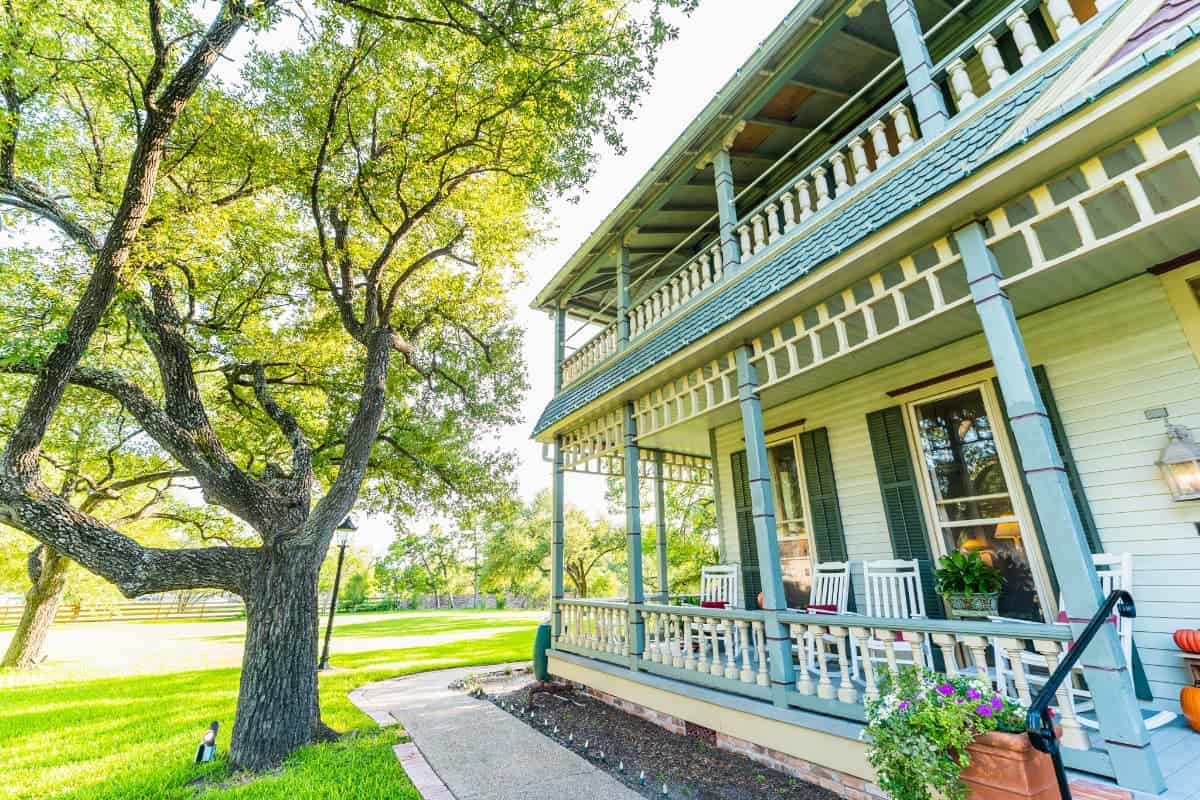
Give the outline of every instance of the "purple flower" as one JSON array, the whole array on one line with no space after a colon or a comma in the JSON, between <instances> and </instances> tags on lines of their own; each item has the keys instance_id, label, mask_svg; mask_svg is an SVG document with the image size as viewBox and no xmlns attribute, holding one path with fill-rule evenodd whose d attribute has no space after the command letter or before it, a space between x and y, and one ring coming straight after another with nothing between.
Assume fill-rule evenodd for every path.
<instances>
[{"instance_id":1,"label":"purple flower","mask_svg":"<svg viewBox=\"0 0 1200 800\"><path fill-rule=\"evenodd\" d=\"M993 709L990 705L984 704L980 704L976 709L976 713L983 717L990 717L994 714Z\"/></svg>"},{"instance_id":2,"label":"purple flower","mask_svg":"<svg viewBox=\"0 0 1200 800\"><path fill-rule=\"evenodd\" d=\"M940 685L936 688L937 692L942 695L947 697L952 695L955 693L955 689L950 683L945 683Z\"/></svg>"},{"instance_id":3,"label":"purple flower","mask_svg":"<svg viewBox=\"0 0 1200 800\"><path fill-rule=\"evenodd\" d=\"M906 710L910 707L910 703L906 700L902 700L899 704L898 708L902 711Z\"/></svg>"},{"instance_id":4,"label":"purple flower","mask_svg":"<svg viewBox=\"0 0 1200 800\"><path fill-rule=\"evenodd\" d=\"M991 708L995 711L999 711L1003 709L1003 702L1001 698L997 695L991 698L990 703Z\"/></svg>"},{"instance_id":5,"label":"purple flower","mask_svg":"<svg viewBox=\"0 0 1200 800\"><path fill-rule=\"evenodd\" d=\"M977 689L971 688L967 690L966 695L967 698L973 700L979 700L982 696L980 692Z\"/></svg>"},{"instance_id":6,"label":"purple flower","mask_svg":"<svg viewBox=\"0 0 1200 800\"><path fill-rule=\"evenodd\" d=\"M956 704L960 704L961 705L966 703L964 702L966 702L964 698L958 697L960 698L956 698Z\"/></svg>"}]
</instances>

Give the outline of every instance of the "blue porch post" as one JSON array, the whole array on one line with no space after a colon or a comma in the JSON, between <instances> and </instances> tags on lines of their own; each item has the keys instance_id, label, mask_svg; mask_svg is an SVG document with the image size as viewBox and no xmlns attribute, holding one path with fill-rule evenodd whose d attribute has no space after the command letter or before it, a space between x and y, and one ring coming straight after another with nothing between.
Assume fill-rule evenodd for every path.
<instances>
[{"instance_id":1,"label":"blue porch post","mask_svg":"<svg viewBox=\"0 0 1200 800\"><path fill-rule=\"evenodd\" d=\"M552 638L556 643L561 633L561 607L559 601L563 598L564 582L564 516L563 512L564 494L564 470L561 437L554 438L551 496L552 504L551 583ZM565 351L565 331L566 311L560 306L554 312L555 333L554 352L554 382L555 394L561 391L562 385L561 367Z\"/></svg>"},{"instance_id":2,"label":"blue porch post","mask_svg":"<svg viewBox=\"0 0 1200 800\"><path fill-rule=\"evenodd\" d=\"M656 542L659 589L658 600L665 605L670 602L670 593L668 577L667 542L667 523L664 474L665 458L662 451L655 451L654 455L655 465L655 484Z\"/></svg>"},{"instance_id":3,"label":"blue porch post","mask_svg":"<svg viewBox=\"0 0 1200 800\"><path fill-rule=\"evenodd\" d=\"M916 109L921 138L931 137L945 129L949 115L940 88L933 82L931 61L916 12L914 0L886 0L887 14L896 39L906 77Z\"/></svg>"},{"instance_id":4,"label":"blue porch post","mask_svg":"<svg viewBox=\"0 0 1200 800\"><path fill-rule=\"evenodd\" d=\"M630 338L629 312L630 306L630 253L628 247L623 244L618 248L617 259L617 346L619 351L627 348Z\"/></svg>"},{"instance_id":5,"label":"blue porch post","mask_svg":"<svg viewBox=\"0 0 1200 800\"><path fill-rule=\"evenodd\" d=\"M644 603L640 502L639 448L636 441L636 423L633 404L627 403L625 409L624 452L624 473L627 545L629 621L628 638L631 664L636 670L644 650L645 634L641 608Z\"/></svg>"},{"instance_id":6,"label":"blue porch post","mask_svg":"<svg viewBox=\"0 0 1200 800\"><path fill-rule=\"evenodd\" d=\"M778 621L777 614L787 608L782 578L772 491L760 401L757 392L757 374L751 362L752 351L750 345L743 345L735 351L739 401L744 431L755 534L763 597L764 624L773 701L786 705L785 690L791 687L795 680L790 636L786 626Z\"/></svg>"},{"instance_id":7,"label":"blue porch post","mask_svg":"<svg viewBox=\"0 0 1200 800\"><path fill-rule=\"evenodd\" d=\"M733 141L745 125L742 121L724 139L721 146L712 156L719 222L721 254L726 271L740 263L742 255L736 232L737 221L736 198L730 151Z\"/></svg>"},{"instance_id":8,"label":"blue porch post","mask_svg":"<svg viewBox=\"0 0 1200 800\"><path fill-rule=\"evenodd\" d=\"M982 224L974 222L954 232L1001 387L1012 434L1020 454L1029 490L1046 534L1055 538L1047 546L1061 589L1061 603L1069 617L1074 632L1077 636L1104 600L1068 480L1034 376L1011 302L1000 282L1002 278L994 255L987 246ZM1123 787L1156 793L1166 788L1157 760L1149 745L1149 736L1143 722L1130 673L1114 626L1105 625L1081 660L1084 675L1094 698L1101 735L1114 768L1116 779Z\"/></svg>"}]
</instances>

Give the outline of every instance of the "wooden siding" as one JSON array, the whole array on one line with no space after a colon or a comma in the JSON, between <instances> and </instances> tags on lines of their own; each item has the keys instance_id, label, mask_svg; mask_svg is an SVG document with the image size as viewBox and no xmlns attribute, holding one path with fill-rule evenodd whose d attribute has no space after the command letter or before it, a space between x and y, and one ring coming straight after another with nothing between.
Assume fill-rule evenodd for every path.
<instances>
[{"instance_id":1,"label":"wooden siding","mask_svg":"<svg viewBox=\"0 0 1200 800\"><path fill-rule=\"evenodd\" d=\"M1175 705L1185 676L1170 634L1178 627L1198 624L1200 608L1200 503L1173 503L1154 463L1166 441L1161 421L1146 421L1143 410L1166 405L1174 423L1200 429L1200 368L1158 277L1145 275L1021 320L1032 362L1045 365L1106 552L1133 552L1139 616L1135 626L1135 638L1155 697L1166 706ZM989 359L981 334L806 396L763 410L767 429L806 417L808 429L827 426L850 559L858 561L892 556L867 430L866 413L897 403L885 393ZM716 429L716 472L723 513L724 553L737 553L729 455L744 446L739 423ZM854 584L862 601L860 578Z\"/></svg>"}]
</instances>

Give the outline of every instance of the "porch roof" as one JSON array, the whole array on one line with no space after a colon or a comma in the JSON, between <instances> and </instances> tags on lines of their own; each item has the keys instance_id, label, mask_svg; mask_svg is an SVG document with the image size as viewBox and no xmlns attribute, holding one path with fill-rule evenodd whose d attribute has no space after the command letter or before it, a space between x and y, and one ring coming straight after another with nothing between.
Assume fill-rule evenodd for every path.
<instances>
[{"instance_id":1,"label":"porch roof","mask_svg":"<svg viewBox=\"0 0 1200 800\"><path fill-rule=\"evenodd\" d=\"M1174 52L1181 45L1200 35L1200 22L1195 22L1098 80L1062 104L1046 113L1000 146L996 146L1022 114L1087 47L1082 43L1045 71L948 135L839 213L825 221L762 267L749 271L731 291L723 292L700 304L635 347L615 356L607 366L553 398L543 411L532 432L535 437L579 409L696 342L918 206L969 177L982 166L1023 145L1088 104Z\"/></svg>"}]
</instances>

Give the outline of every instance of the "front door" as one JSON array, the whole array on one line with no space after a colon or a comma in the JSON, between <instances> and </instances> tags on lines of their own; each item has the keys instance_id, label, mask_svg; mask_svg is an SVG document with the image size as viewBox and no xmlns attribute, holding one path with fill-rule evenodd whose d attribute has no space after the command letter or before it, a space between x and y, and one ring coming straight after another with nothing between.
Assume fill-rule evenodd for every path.
<instances>
[{"instance_id":1,"label":"front door","mask_svg":"<svg viewBox=\"0 0 1200 800\"><path fill-rule=\"evenodd\" d=\"M809 519L804 478L798 439L793 436L768 445L772 483L774 489L781 568L787 606L791 608L804 608L808 606L812 587L813 561L811 554Z\"/></svg>"},{"instance_id":2,"label":"front door","mask_svg":"<svg viewBox=\"0 0 1200 800\"><path fill-rule=\"evenodd\" d=\"M1004 426L990 382L985 382L909 404L910 420L920 455L923 486L935 555L939 556L955 550L978 553L984 561L1000 569L1005 579L998 604L1000 616L1045 621L1046 582L1035 531L1026 510L1015 469L1006 449L1006 436L997 436L997 426Z\"/></svg>"}]
</instances>

